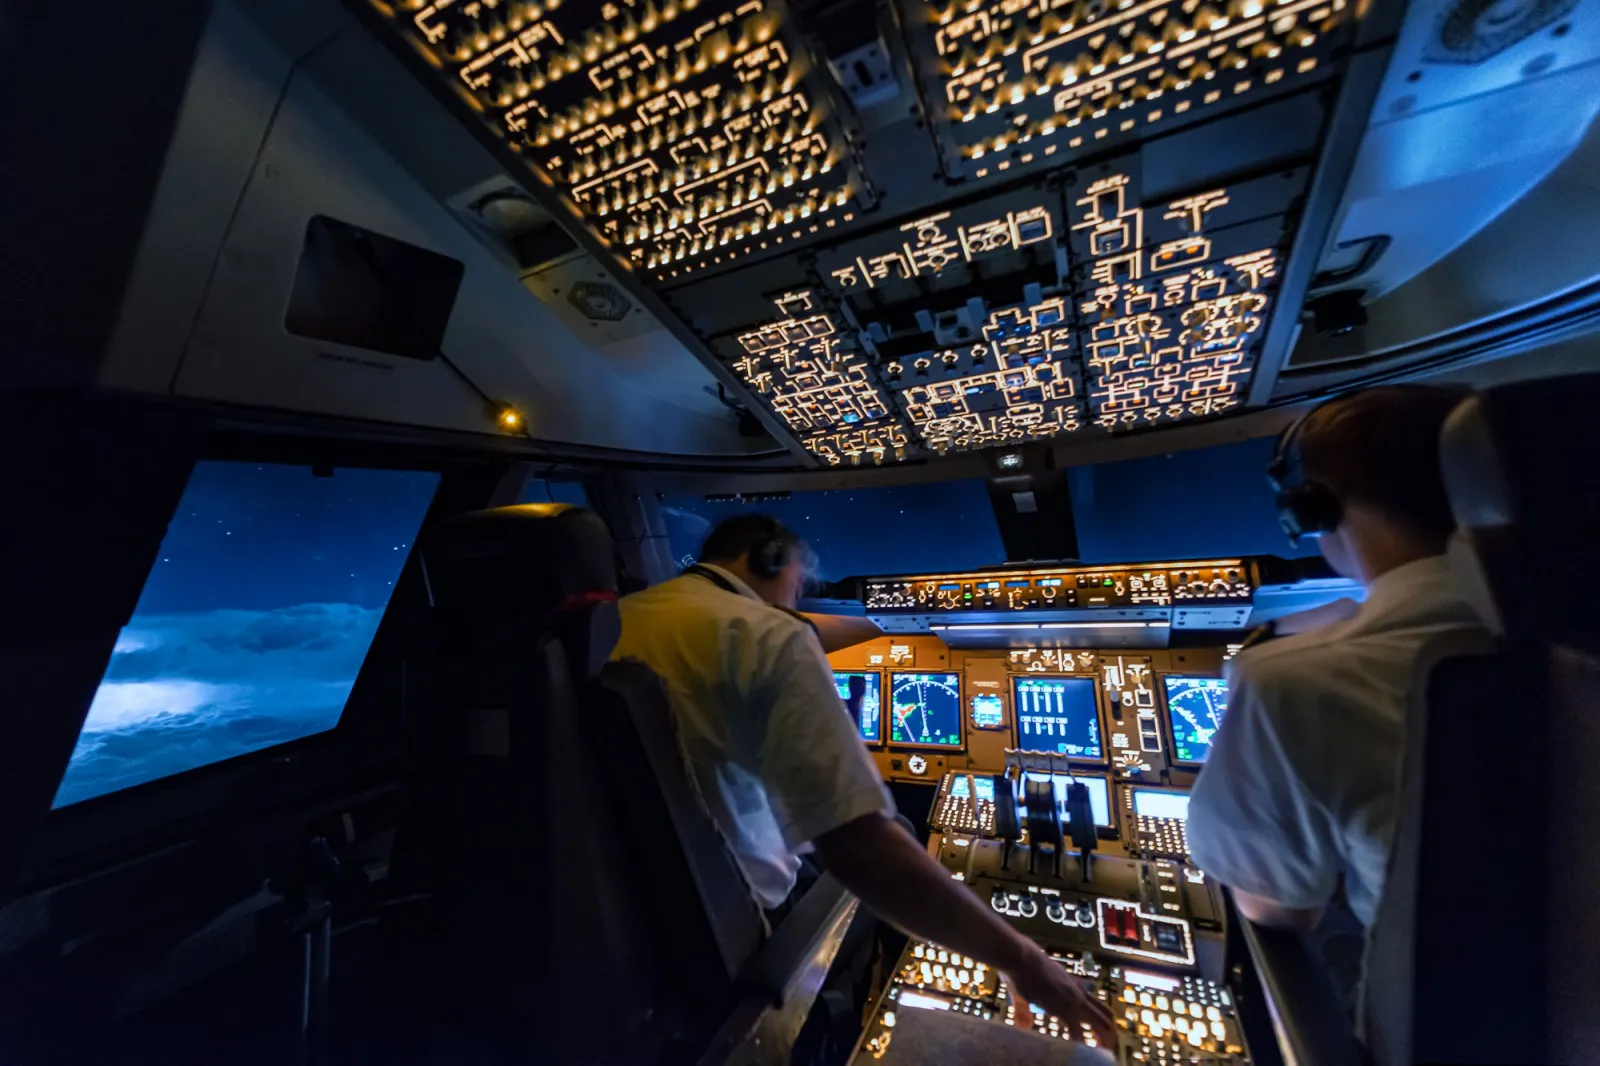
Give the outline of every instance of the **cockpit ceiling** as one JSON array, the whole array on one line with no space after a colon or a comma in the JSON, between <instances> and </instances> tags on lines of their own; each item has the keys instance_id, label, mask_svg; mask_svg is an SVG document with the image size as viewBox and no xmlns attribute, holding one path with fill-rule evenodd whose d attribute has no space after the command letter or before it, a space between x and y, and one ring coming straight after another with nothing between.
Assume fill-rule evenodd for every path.
<instances>
[{"instance_id":1,"label":"cockpit ceiling","mask_svg":"<svg viewBox=\"0 0 1600 1066\"><path fill-rule=\"evenodd\" d=\"M1358 24L1348 0L1022 0L781 5L770 0L646 0L636 3L372 0L389 30L427 60L434 82L466 100L503 153L629 283L652 291L685 339L720 364L821 464L885 462L1079 435L1115 433L1220 414L1245 404L1314 167L1330 97Z\"/></svg>"}]
</instances>

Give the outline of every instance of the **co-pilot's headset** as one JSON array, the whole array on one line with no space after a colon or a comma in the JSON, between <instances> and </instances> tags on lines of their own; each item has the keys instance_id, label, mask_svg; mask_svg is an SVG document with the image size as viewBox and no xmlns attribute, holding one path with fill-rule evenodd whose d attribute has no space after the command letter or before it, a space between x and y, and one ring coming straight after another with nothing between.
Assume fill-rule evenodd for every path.
<instances>
[{"instance_id":1,"label":"co-pilot's headset","mask_svg":"<svg viewBox=\"0 0 1600 1066\"><path fill-rule=\"evenodd\" d=\"M1320 535L1334 531L1343 519L1344 505L1330 486L1307 476L1302 453L1303 440L1310 420L1363 394L1349 393L1329 400L1301 416L1280 434L1267 473L1269 483L1275 491L1280 524L1292 543L1296 545L1301 537ZM1421 394L1440 393L1439 386L1401 384L1385 386L1386 391L1406 391ZM1463 389L1445 389L1459 398L1464 398L1470 393Z\"/></svg>"},{"instance_id":2,"label":"co-pilot's headset","mask_svg":"<svg viewBox=\"0 0 1600 1066\"><path fill-rule=\"evenodd\" d=\"M1325 483L1306 477L1301 452L1301 443L1308 420L1330 404L1324 404L1300 416L1279 435L1267 474L1268 482L1276 493L1275 501L1281 526L1292 544L1297 545L1301 537L1319 535L1336 530L1343 516L1343 506L1337 495Z\"/></svg>"},{"instance_id":3,"label":"co-pilot's headset","mask_svg":"<svg viewBox=\"0 0 1600 1066\"><path fill-rule=\"evenodd\" d=\"M764 580L778 577L792 562L801 538L775 519L760 515L764 528L759 539L752 544L749 550L749 564L751 572Z\"/></svg>"}]
</instances>

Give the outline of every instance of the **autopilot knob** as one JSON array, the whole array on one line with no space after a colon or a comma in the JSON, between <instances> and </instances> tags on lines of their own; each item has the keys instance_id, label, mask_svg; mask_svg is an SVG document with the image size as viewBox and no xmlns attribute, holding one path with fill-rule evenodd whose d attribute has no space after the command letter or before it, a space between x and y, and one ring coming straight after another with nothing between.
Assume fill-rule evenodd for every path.
<instances>
[{"instance_id":1,"label":"autopilot knob","mask_svg":"<svg viewBox=\"0 0 1600 1066\"><path fill-rule=\"evenodd\" d=\"M1063 904L1059 901L1052 901L1047 903L1045 912L1046 916L1049 920L1058 924L1066 924L1066 913Z\"/></svg>"},{"instance_id":2,"label":"autopilot knob","mask_svg":"<svg viewBox=\"0 0 1600 1066\"><path fill-rule=\"evenodd\" d=\"M1021 899L1018 908L1019 913L1024 917L1032 917L1036 915L1038 911L1038 903L1030 896L1026 896Z\"/></svg>"},{"instance_id":3,"label":"autopilot knob","mask_svg":"<svg viewBox=\"0 0 1600 1066\"><path fill-rule=\"evenodd\" d=\"M1076 915L1077 924L1084 927L1093 927L1095 923L1094 909L1088 901L1080 901L1076 907Z\"/></svg>"},{"instance_id":4,"label":"autopilot knob","mask_svg":"<svg viewBox=\"0 0 1600 1066\"><path fill-rule=\"evenodd\" d=\"M992 892L990 899L990 905L997 912L1002 913L1006 913L1008 906L1007 894L1002 889L997 889Z\"/></svg>"}]
</instances>

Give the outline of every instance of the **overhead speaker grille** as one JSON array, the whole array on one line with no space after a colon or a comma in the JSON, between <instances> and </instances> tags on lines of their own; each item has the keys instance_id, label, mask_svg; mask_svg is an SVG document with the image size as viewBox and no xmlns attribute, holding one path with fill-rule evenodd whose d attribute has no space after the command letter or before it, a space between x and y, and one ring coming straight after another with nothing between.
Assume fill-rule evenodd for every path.
<instances>
[{"instance_id":1,"label":"overhead speaker grille","mask_svg":"<svg viewBox=\"0 0 1600 1066\"><path fill-rule=\"evenodd\" d=\"M1437 31L1427 56L1432 61L1472 65L1487 60L1565 16L1575 8L1577 0L1459 0L1447 8L1440 18Z\"/></svg>"}]
</instances>

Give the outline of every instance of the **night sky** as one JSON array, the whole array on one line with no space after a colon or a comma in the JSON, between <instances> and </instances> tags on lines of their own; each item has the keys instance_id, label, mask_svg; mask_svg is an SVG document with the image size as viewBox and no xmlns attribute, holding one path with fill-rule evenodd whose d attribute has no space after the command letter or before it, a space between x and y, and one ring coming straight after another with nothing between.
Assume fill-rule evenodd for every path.
<instances>
[{"instance_id":1,"label":"night sky","mask_svg":"<svg viewBox=\"0 0 1600 1066\"><path fill-rule=\"evenodd\" d=\"M309 468L203 461L192 477L130 623L123 630L56 799L60 806L334 727L438 482L438 474L411 471L337 470L332 478L314 477Z\"/></svg>"},{"instance_id":2,"label":"night sky","mask_svg":"<svg viewBox=\"0 0 1600 1066\"><path fill-rule=\"evenodd\" d=\"M335 726L439 479L431 472L344 469L318 478L306 467L205 461L198 466L173 519L132 621L124 629L57 798L59 806L329 729ZM1259 439L1220 448L1068 470L1083 561L1100 562L1247 554L1289 554L1263 475L1272 442ZM712 523L744 510L765 510L802 534L816 548L825 580L860 575L981 568L1006 561L983 481L966 481L806 493L749 506L675 494L661 497L672 550L680 566L692 561ZM587 503L579 483L532 480L520 500Z\"/></svg>"},{"instance_id":3,"label":"night sky","mask_svg":"<svg viewBox=\"0 0 1600 1066\"><path fill-rule=\"evenodd\" d=\"M803 493L753 504L707 501L698 497L666 494L661 497L673 556L681 567L693 561L706 534L716 522L747 510L770 514L804 537L818 555L822 579L832 581L854 575L984 567L1003 562L1005 552L982 479L862 489L845 489Z\"/></svg>"},{"instance_id":4,"label":"night sky","mask_svg":"<svg viewBox=\"0 0 1600 1066\"><path fill-rule=\"evenodd\" d=\"M1090 564L1248 554L1303 555L1317 553L1313 541L1292 550L1278 525L1272 493L1263 476L1274 446L1268 438L1214 448L1072 469L1065 473L1073 500L1081 560ZM805 537L818 554L823 578L983 568L1005 562L1005 552L982 479L865 489L796 493L787 498L750 503L709 501L697 496L666 494L661 497L673 556L681 567L693 561L706 534L716 522L747 510L769 513Z\"/></svg>"}]
</instances>

